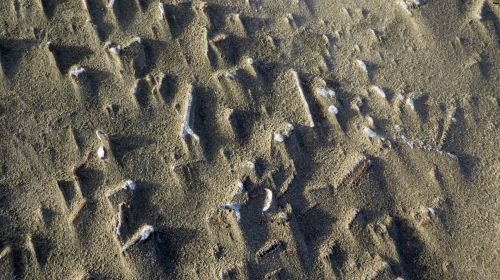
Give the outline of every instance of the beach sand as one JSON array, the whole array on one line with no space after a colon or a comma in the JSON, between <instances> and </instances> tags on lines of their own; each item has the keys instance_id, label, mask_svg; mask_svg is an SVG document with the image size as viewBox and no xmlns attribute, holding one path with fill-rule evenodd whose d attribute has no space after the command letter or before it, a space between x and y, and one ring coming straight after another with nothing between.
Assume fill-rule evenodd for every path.
<instances>
[{"instance_id":1,"label":"beach sand","mask_svg":"<svg viewBox=\"0 0 500 280\"><path fill-rule=\"evenodd\" d=\"M499 2L494 0L390 0L386 1L310 0L161 1L155 0L0 0L0 279L497 279L500 274L500 161Z\"/></svg>"}]
</instances>

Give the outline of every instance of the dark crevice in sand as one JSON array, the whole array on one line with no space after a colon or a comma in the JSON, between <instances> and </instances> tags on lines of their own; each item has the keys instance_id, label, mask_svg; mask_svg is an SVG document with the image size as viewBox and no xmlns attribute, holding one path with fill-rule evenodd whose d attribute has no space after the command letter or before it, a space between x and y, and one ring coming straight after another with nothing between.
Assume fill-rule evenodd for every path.
<instances>
[{"instance_id":1,"label":"dark crevice in sand","mask_svg":"<svg viewBox=\"0 0 500 280\"><path fill-rule=\"evenodd\" d=\"M125 158L128 154L138 149L154 144L153 139L146 137L129 135L125 136L117 135L113 135L110 140L110 145L114 156L119 164L123 166Z\"/></svg>"},{"instance_id":2,"label":"dark crevice in sand","mask_svg":"<svg viewBox=\"0 0 500 280\"><path fill-rule=\"evenodd\" d=\"M29 39L0 39L0 62L2 66L3 71L7 77L7 78L12 79L18 71L19 65L22 59L30 49L31 49L36 45L37 41Z\"/></svg>"}]
</instances>

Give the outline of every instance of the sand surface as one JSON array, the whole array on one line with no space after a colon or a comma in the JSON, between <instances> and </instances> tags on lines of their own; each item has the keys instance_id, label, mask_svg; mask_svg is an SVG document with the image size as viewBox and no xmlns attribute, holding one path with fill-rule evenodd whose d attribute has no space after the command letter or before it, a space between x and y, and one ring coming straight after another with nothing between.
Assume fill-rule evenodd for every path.
<instances>
[{"instance_id":1,"label":"sand surface","mask_svg":"<svg viewBox=\"0 0 500 280\"><path fill-rule=\"evenodd\" d=\"M497 279L500 274L500 22L500 3L496 0L213 0L203 1L133 0L1 0L0 13L0 279Z\"/></svg>"}]
</instances>

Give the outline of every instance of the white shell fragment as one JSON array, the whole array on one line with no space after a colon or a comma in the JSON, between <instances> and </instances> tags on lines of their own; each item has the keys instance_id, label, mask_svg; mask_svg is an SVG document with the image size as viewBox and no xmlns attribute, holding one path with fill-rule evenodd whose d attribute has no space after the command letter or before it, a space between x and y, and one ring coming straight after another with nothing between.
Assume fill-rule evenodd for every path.
<instances>
[{"instance_id":1,"label":"white shell fragment","mask_svg":"<svg viewBox=\"0 0 500 280\"><path fill-rule=\"evenodd\" d=\"M338 114L338 108L333 105L331 105L328 107L328 111L333 114L336 115Z\"/></svg>"},{"instance_id":2,"label":"white shell fragment","mask_svg":"<svg viewBox=\"0 0 500 280\"><path fill-rule=\"evenodd\" d=\"M405 143L412 149L415 147L415 141L408 139L407 139L405 135L401 135L401 137L400 137L403 141Z\"/></svg>"},{"instance_id":3,"label":"white shell fragment","mask_svg":"<svg viewBox=\"0 0 500 280\"><path fill-rule=\"evenodd\" d=\"M457 156L449 152L439 149L441 148L431 146L427 144L426 144L421 140L416 140L410 139L404 135L401 135L400 138L402 142L406 144L412 149L416 148L421 149L429 150L430 151L434 151L440 154L448 157L455 160L459 160Z\"/></svg>"},{"instance_id":4,"label":"white shell fragment","mask_svg":"<svg viewBox=\"0 0 500 280\"><path fill-rule=\"evenodd\" d=\"M297 88L301 98L303 102L304 108L309 121L309 125L310 127L314 127L315 125L313 120L312 115L310 111L309 105L307 102L304 92L302 88L298 74L296 71L292 70L293 77L294 77Z\"/></svg>"},{"instance_id":5,"label":"white shell fragment","mask_svg":"<svg viewBox=\"0 0 500 280\"><path fill-rule=\"evenodd\" d=\"M279 131L282 133L274 133L273 138L274 141L277 142L282 143L288 137L289 137L292 132L294 128L293 124L287 123L287 127L284 129Z\"/></svg>"},{"instance_id":6,"label":"white shell fragment","mask_svg":"<svg viewBox=\"0 0 500 280\"><path fill-rule=\"evenodd\" d=\"M365 118L366 121L368 122L369 126L373 126L374 125L374 121L372 117L368 115L366 115Z\"/></svg>"},{"instance_id":7,"label":"white shell fragment","mask_svg":"<svg viewBox=\"0 0 500 280\"><path fill-rule=\"evenodd\" d=\"M287 122L287 127L284 133L284 136L289 137L287 136L291 136L290 135L294 129L294 126L292 124L288 123Z\"/></svg>"},{"instance_id":8,"label":"white shell fragment","mask_svg":"<svg viewBox=\"0 0 500 280\"><path fill-rule=\"evenodd\" d=\"M109 41L107 41L106 43L105 41L104 47L111 53L118 56L120 54L121 50L121 48L115 44Z\"/></svg>"},{"instance_id":9,"label":"white shell fragment","mask_svg":"<svg viewBox=\"0 0 500 280\"><path fill-rule=\"evenodd\" d=\"M385 93L380 87L376 86L372 86L371 89L373 92L377 94L383 98L386 98L386 94Z\"/></svg>"},{"instance_id":10,"label":"white shell fragment","mask_svg":"<svg viewBox=\"0 0 500 280\"><path fill-rule=\"evenodd\" d=\"M366 126L363 130L366 135L370 138L374 138L377 137L377 134L371 129L367 127Z\"/></svg>"},{"instance_id":11,"label":"white shell fragment","mask_svg":"<svg viewBox=\"0 0 500 280\"><path fill-rule=\"evenodd\" d=\"M246 163L246 167L251 170L255 169L255 165L254 162L250 161L247 161Z\"/></svg>"},{"instance_id":12,"label":"white shell fragment","mask_svg":"<svg viewBox=\"0 0 500 280\"><path fill-rule=\"evenodd\" d=\"M125 251L132 246L138 243L139 242L147 240L154 231L154 230L153 226L149 225L145 225L140 229L139 233L134 235L134 237L129 240L123 247L123 251Z\"/></svg>"},{"instance_id":13,"label":"white shell fragment","mask_svg":"<svg viewBox=\"0 0 500 280\"><path fill-rule=\"evenodd\" d=\"M241 217L241 211L240 213L241 208L241 204L233 203L229 203L231 204L227 204L219 205L220 210L221 209L224 209L232 211L236 212L235 213L236 218L238 222L240 221Z\"/></svg>"},{"instance_id":14,"label":"white shell fragment","mask_svg":"<svg viewBox=\"0 0 500 280\"><path fill-rule=\"evenodd\" d=\"M107 5L107 8L111 8L109 9L113 8L115 1L116 0L110 0Z\"/></svg>"},{"instance_id":15,"label":"white shell fragment","mask_svg":"<svg viewBox=\"0 0 500 280\"><path fill-rule=\"evenodd\" d=\"M365 62L361 60L356 60L357 65L359 66L361 70L367 74L368 74L368 70L367 66Z\"/></svg>"},{"instance_id":16,"label":"white shell fragment","mask_svg":"<svg viewBox=\"0 0 500 280\"><path fill-rule=\"evenodd\" d=\"M330 43L329 38L324 34L323 33L322 38L327 45L331 44Z\"/></svg>"},{"instance_id":17,"label":"white shell fragment","mask_svg":"<svg viewBox=\"0 0 500 280\"><path fill-rule=\"evenodd\" d=\"M271 190L267 188L265 188L266 195L263 208L262 207L262 211L263 213L268 211L270 208L272 204L273 200L273 194Z\"/></svg>"},{"instance_id":18,"label":"white shell fragment","mask_svg":"<svg viewBox=\"0 0 500 280\"><path fill-rule=\"evenodd\" d=\"M228 38L228 35L224 33L220 33L218 34L217 34L213 37L211 41L216 43L224 40Z\"/></svg>"},{"instance_id":19,"label":"white shell fragment","mask_svg":"<svg viewBox=\"0 0 500 280\"><path fill-rule=\"evenodd\" d=\"M108 50L112 53L116 55L119 55L121 50L119 47L110 47Z\"/></svg>"},{"instance_id":20,"label":"white shell fragment","mask_svg":"<svg viewBox=\"0 0 500 280\"><path fill-rule=\"evenodd\" d=\"M123 224L122 223L122 219L124 208L126 207L125 203L120 203L119 207L118 220L117 224L115 228L115 234L119 237L121 237L121 232Z\"/></svg>"},{"instance_id":21,"label":"white shell fragment","mask_svg":"<svg viewBox=\"0 0 500 280\"><path fill-rule=\"evenodd\" d=\"M76 68L71 70L69 73L71 76L77 77L86 71L85 70L83 67L78 67Z\"/></svg>"},{"instance_id":22,"label":"white shell fragment","mask_svg":"<svg viewBox=\"0 0 500 280\"><path fill-rule=\"evenodd\" d=\"M134 37L131 42L131 43L138 42L140 45L142 42L142 41L141 37L137 36L138 37Z\"/></svg>"},{"instance_id":23,"label":"white shell fragment","mask_svg":"<svg viewBox=\"0 0 500 280\"><path fill-rule=\"evenodd\" d=\"M160 19L163 19L165 14L164 4L163 3L159 3Z\"/></svg>"},{"instance_id":24,"label":"white shell fragment","mask_svg":"<svg viewBox=\"0 0 500 280\"><path fill-rule=\"evenodd\" d=\"M101 131L97 130L95 131L97 132L95 132L98 139L101 140L107 140L109 139L108 135Z\"/></svg>"},{"instance_id":25,"label":"white shell fragment","mask_svg":"<svg viewBox=\"0 0 500 280\"><path fill-rule=\"evenodd\" d=\"M190 88L187 95L188 95L187 99L186 110L183 121L183 125L182 127L181 134L182 138L186 139L186 136L189 135L193 137L196 141L199 141L199 136L191 129L190 125L190 121L192 105L192 89Z\"/></svg>"},{"instance_id":26,"label":"white shell fragment","mask_svg":"<svg viewBox=\"0 0 500 280\"><path fill-rule=\"evenodd\" d=\"M367 127L366 126L363 130L363 131L369 138L376 139L384 140L386 139L380 136L375 132L371 129Z\"/></svg>"},{"instance_id":27,"label":"white shell fragment","mask_svg":"<svg viewBox=\"0 0 500 280\"><path fill-rule=\"evenodd\" d=\"M410 8L409 6L405 0L400 0L399 2L401 7L408 13L408 15L412 16L412 11L411 13Z\"/></svg>"},{"instance_id":28,"label":"white shell fragment","mask_svg":"<svg viewBox=\"0 0 500 280\"><path fill-rule=\"evenodd\" d=\"M348 10L344 7L342 7L342 11L348 16L350 17L350 14Z\"/></svg>"},{"instance_id":29,"label":"white shell fragment","mask_svg":"<svg viewBox=\"0 0 500 280\"><path fill-rule=\"evenodd\" d=\"M122 188L125 190L132 190L132 191L136 189L137 188L137 184L135 182L131 180L127 180L124 184Z\"/></svg>"},{"instance_id":30,"label":"white shell fragment","mask_svg":"<svg viewBox=\"0 0 500 280\"><path fill-rule=\"evenodd\" d=\"M110 190L107 194L108 198L109 197L119 192L124 191L135 191L138 187L137 183L131 180L126 180L126 181L119 184L119 186L118 186L112 190Z\"/></svg>"},{"instance_id":31,"label":"white shell fragment","mask_svg":"<svg viewBox=\"0 0 500 280\"><path fill-rule=\"evenodd\" d=\"M123 229L121 229L123 225L122 226L122 222L123 221L119 220L114 230L114 233L119 237L121 237L121 230Z\"/></svg>"},{"instance_id":32,"label":"white shell fragment","mask_svg":"<svg viewBox=\"0 0 500 280\"><path fill-rule=\"evenodd\" d=\"M150 225L146 225L142 230L139 236L139 241L143 241L149 238L150 235L154 232L154 228Z\"/></svg>"},{"instance_id":33,"label":"white shell fragment","mask_svg":"<svg viewBox=\"0 0 500 280\"><path fill-rule=\"evenodd\" d=\"M406 101L406 105L407 105L413 110L415 110L414 102L413 99L409 98L407 98Z\"/></svg>"},{"instance_id":34,"label":"white shell fragment","mask_svg":"<svg viewBox=\"0 0 500 280\"><path fill-rule=\"evenodd\" d=\"M273 137L274 141L277 142L284 142L284 138L283 135L276 133L275 133Z\"/></svg>"},{"instance_id":35,"label":"white shell fragment","mask_svg":"<svg viewBox=\"0 0 500 280\"><path fill-rule=\"evenodd\" d=\"M319 94L321 96L326 98L331 99L335 97L335 93L332 89L326 88L322 88L324 89L320 89Z\"/></svg>"},{"instance_id":36,"label":"white shell fragment","mask_svg":"<svg viewBox=\"0 0 500 280\"><path fill-rule=\"evenodd\" d=\"M237 189L236 190L236 194L240 194L244 192L245 189L243 183L240 181L238 181L236 185Z\"/></svg>"},{"instance_id":37,"label":"white shell fragment","mask_svg":"<svg viewBox=\"0 0 500 280\"><path fill-rule=\"evenodd\" d=\"M102 146L98 148L97 152L97 156L101 159L103 159L105 157L106 153L106 152L103 146Z\"/></svg>"},{"instance_id":38,"label":"white shell fragment","mask_svg":"<svg viewBox=\"0 0 500 280\"><path fill-rule=\"evenodd\" d=\"M233 72L226 72L225 75L226 78L231 79L235 79L235 73Z\"/></svg>"}]
</instances>

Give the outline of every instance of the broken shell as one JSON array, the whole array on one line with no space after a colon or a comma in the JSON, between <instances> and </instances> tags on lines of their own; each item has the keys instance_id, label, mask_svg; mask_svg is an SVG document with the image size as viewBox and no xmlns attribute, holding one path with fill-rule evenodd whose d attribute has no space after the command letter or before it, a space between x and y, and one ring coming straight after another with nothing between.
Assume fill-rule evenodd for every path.
<instances>
[{"instance_id":1,"label":"broken shell","mask_svg":"<svg viewBox=\"0 0 500 280\"><path fill-rule=\"evenodd\" d=\"M276 133L275 133L273 137L274 141L279 142L284 142L284 138L283 135Z\"/></svg>"},{"instance_id":2,"label":"broken shell","mask_svg":"<svg viewBox=\"0 0 500 280\"><path fill-rule=\"evenodd\" d=\"M327 45L329 45L330 44L329 39L324 33L322 36L322 38Z\"/></svg>"},{"instance_id":3,"label":"broken shell","mask_svg":"<svg viewBox=\"0 0 500 280\"><path fill-rule=\"evenodd\" d=\"M400 0L400 5L408 14L408 15L412 16L412 11L411 13L409 5L406 2L405 0Z\"/></svg>"},{"instance_id":4,"label":"broken shell","mask_svg":"<svg viewBox=\"0 0 500 280\"><path fill-rule=\"evenodd\" d=\"M413 99L409 98L407 98L406 101L406 105L407 105L413 110L415 110L414 102Z\"/></svg>"},{"instance_id":5,"label":"broken shell","mask_svg":"<svg viewBox=\"0 0 500 280\"><path fill-rule=\"evenodd\" d=\"M101 140L107 140L109 139L108 135L102 132L103 131L96 130L96 132L95 132L98 139Z\"/></svg>"},{"instance_id":6,"label":"broken shell","mask_svg":"<svg viewBox=\"0 0 500 280\"><path fill-rule=\"evenodd\" d=\"M115 0L110 0L106 6L108 7L106 8L111 8L109 9L113 8Z\"/></svg>"},{"instance_id":7,"label":"broken shell","mask_svg":"<svg viewBox=\"0 0 500 280\"><path fill-rule=\"evenodd\" d=\"M288 123L287 122L287 127L284 133L284 136L288 137L294 129L294 126L292 124Z\"/></svg>"},{"instance_id":8,"label":"broken shell","mask_svg":"<svg viewBox=\"0 0 500 280\"><path fill-rule=\"evenodd\" d=\"M139 236L139 241L143 241L149 238L150 235L154 232L154 228L150 225L146 225L143 229Z\"/></svg>"},{"instance_id":9,"label":"broken shell","mask_svg":"<svg viewBox=\"0 0 500 280\"><path fill-rule=\"evenodd\" d=\"M369 126L373 126L374 125L374 121L372 117L368 115L366 115L365 118L366 121L368 122Z\"/></svg>"},{"instance_id":10,"label":"broken shell","mask_svg":"<svg viewBox=\"0 0 500 280\"><path fill-rule=\"evenodd\" d=\"M211 41L216 43L224 40L228 38L228 35L224 33L220 33L216 35L212 38L212 40Z\"/></svg>"},{"instance_id":11,"label":"broken shell","mask_svg":"<svg viewBox=\"0 0 500 280\"><path fill-rule=\"evenodd\" d=\"M240 194L244 192L245 189L243 183L240 181L238 181L236 185L237 188L236 193L236 194Z\"/></svg>"},{"instance_id":12,"label":"broken shell","mask_svg":"<svg viewBox=\"0 0 500 280\"><path fill-rule=\"evenodd\" d=\"M224 209L232 211L234 211L236 216L237 221L239 222L241 218L241 214L240 212L241 208L241 204L233 203L229 203L231 204L227 204L219 205L220 210L221 209Z\"/></svg>"},{"instance_id":13,"label":"broken shell","mask_svg":"<svg viewBox=\"0 0 500 280\"><path fill-rule=\"evenodd\" d=\"M137 188L137 184L131 180L127 180L124 185L123 188L125 190L135 190Z\"/></svg>"},{"instance_id":14,"label":"broken shell","mask_svg":"<svg viewBox=\"0 0 500 280\"><path fill-rule=\"evenodd\" d=\"M189 135L193 137L196 141L199 141L199 136L194 132L190 126L190 122L192 106L192 88L190 88L187 94L187 100L186 109L183 121L183 124L181 132L181 137L186 140L187 135Z\"/></svg>"},{"instance_id":15,"label":"broken shell","mask_svg":"<svg viewBox=\"0 0 500 280\"><path fill-rule=\"evenodd\" d=\"M284 142L285 138L289 137L292 132L294 128L294 127L292 124L288 123L286 124L286 128L282 129L279 130L280 133L274 133L273 138L274 141L279 142Z\"/></svg>"},{"instance_id":16,"label":"broken shell","mask_svg":"<svg viewBox=\"0 0 500 280\"><path fill-rule=\"evenodd\" d=\"M105 148L104 150L104 146L103 148L102 146L98 148L97 152L97 156L101 159L103 159L105 157L106 153Z\"/></svg>"},{"instance_id":17,"label":"broken shell","mask_svg":"<svg viewBox=\"0 0 500 280\"><path fill-rule=\"evenodd\" d=\"M254 162L250 161L248 161L247 160L246 165L247 168L252 170L255 169L255 165Z\"/></svg>"},{"instance_id":18,"label":"broken shell","mask_svg":"<svg viewBox=\"0 0 500 280\"><path fill-rule=\"evenodd\" d=\"M363 130L366 135L370 138L376 139L385 140L383 137L381 137L375 132L371 129L367 127L366 126Z\"/></svg>"},{"instance_id":19,"label":"broken shell","mask_svg":"<svg viewBox=\"0 0 500 280\"><path fill-rule=\"evenodd\" d=\"M356 60L356 62L363 72L367 73L368 75L368 71L367 66L365 62L361 60Z\"/></svg>"},{"instance_id":20,"label":"broken shell","mask_svg":"<svg viewBox=\"0 0 500 280\"><path fill-rule=\"evenodd\" d=\"M328 108L328 111L333 114L335 115L338 114L338 107L337 109L334 105L330 105Z\"/></svg>"},{"instance_id":21,"label":"broken shell","mask_svg":"<svg viewBox=\"0 0 500 280\"><path fill-rule=\"evenodd\" d=\"M149 225L144 225L141 229L139 233L140 234L137 234L126 243L123 247L123 251L125 251L130 247L141 241L144 241L148 239L155 230L154 230L153 226Z\"/></svg>"},{"instance_id":22,"label":"broken shell","mask_svg":"<svg viewBox=\"0 0 500 280\"><path fill-rule=\"evenodd\" d=\"M119 206L119 210L117 224L115 228L115 234L119 237L121 237L121 232L123 224L122 224L124 212L126 210L123 210L127 207L125 203L120 203Z\"/></svg>"},{"instance_id":23,"label":"broken shell","mask_svg":"<svg viewBox=\"0 0 500 280\"><path fill-rule=\"evenodd\" d=\"M235 79L235 73L233 72L226 72L225 75L226 78L231 79Z\"/></svg>"},{"instance_id":24,"label":"broken shell","mask_svg":"<svg viewBox=\"0 0 500 280\"><path fill-rule=\"evenodd\" d=\"M373 92L377 94L383 98L386 98L386 94L385 93L380 87L376 86L372 86L371 89Z\"/></svg>"},{"instance_id":25,"label":"broken shell","mask_svg":"<svg viewBox=\"0 0 500 280\"><path fill-rule=\"evenodd\" d=\"M291 71L291 72L295 81L295 84L298 90L298 92L302 100L303 106L305 110L307 118L308 118L310 128L311 127L315 127L315 124L310 110L309 105L305 96L301 83L298 73L294 70Z\"/></svg>"},{"instance_id":26,"label":"broken shell","mask_svg":"<svg viewBox=\"0 0 500 280\"><path fill-rule=\"evenodd\" d=\"M264 203L264 208L263 206L262 211L263 213L269 210L272 204L273 200L273 194L271 190L267 188L265 188L266 196Z\"/></svg>"},{"instance_id":27,"label":"broken shell","mask_svg":"<svg viewBox=\"0 0 500 280\"><path fill-rule=\"evenodd\" d=\"M78 77L80 75L85 72L85 69L82 67L77 67L69 71L70 76Z\"/></svg>"},{"instance_id":28,"label":"broken shell","mask_svg":"<svg viewBox=\"0 0 500 280\"><path fill-rule=\"evenodd\" d=\"M140 45L142 42L142 41L141 37L137 36L138 37L134 37L131 42L131 43L136 42L138 42Z\"/></svg>"},{"instance_id":29,"label":"broken shell","mask_svg":"<svg viewBox=\"0 0 500 280\"><path fill-rule=\"evenodd\" d=\"M160 19L162 19L164 17L165 13L164 5L163 3L159 3Z\"/></svg>"},{"instance_id":30,"label":"broken shell","mask_svg":"<svg viewBox=\"0 0 500 280\"><path fill-rule=\"evenodd\" d=\"M287 212L283 211L280 211L277 216L278 220L281 222L287 222L289 220L289 216L288 216Z\"/></svg>"},{"instance_id":31,"label":"broken shell","mask_svg":"<svg viewBox=\"0 0 500 280\"><path fill-rule=\"evenodd\" d=\"M335 97L335 93L332 89L328 88L322 88L324 89L320 89L319 94L320 96L331 99Z\"/></svg>"},{"instance_id":32,"label":"broken shell","mask_svg":"<svg viewBox=\"0 0 500 280\"><path fill-rule=\"evenodd\" d=\"M116 55L119 55L121 50L119 47L110 47L108 50L112 53Z\"/></svg>"}]
</instances>

